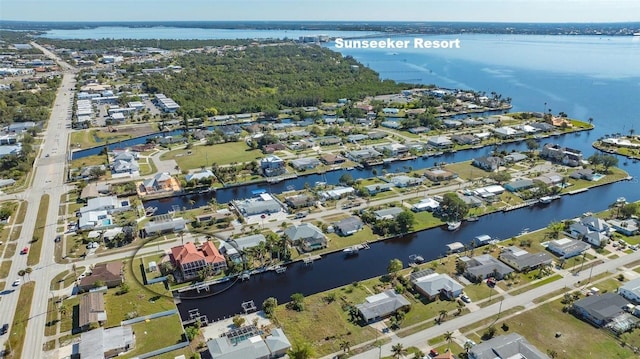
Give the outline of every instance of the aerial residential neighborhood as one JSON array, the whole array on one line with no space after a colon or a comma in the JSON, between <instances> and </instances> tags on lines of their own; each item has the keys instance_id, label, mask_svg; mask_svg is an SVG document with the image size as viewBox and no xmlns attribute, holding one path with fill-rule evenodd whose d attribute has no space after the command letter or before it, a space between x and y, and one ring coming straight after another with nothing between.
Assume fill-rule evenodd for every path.
<instances>
[{"instance_id":1,"label":"aerial residential neighborhood","mask_svg":"<svg viewBox=\"0 0 640 359\"><path fill-rule=\"evenodd\" d=\"M625 124L600 122L581 107L570 108L547 88L543 102L516 88L505 88L499 80L483 86L466 86L461 70L455 82L412 63L407 53L384 51L363 55L333 46L339 37L308 28L266 29L254 24L255 39L236 38L234 26L223 39L176 37L86 40L46 37L51 28L0 31L0 308L0 357L15 358L400 358L632 358L640 352L640 207L637 195L637 134ZM476 73L503 79L512 72L474 67ZM341 24L359 36L379 36ZM399 69L389 75L380 63L391 63ZM628 133L606 134L614 126ZM277 36L263 36L261 31L273 31Z\"/></svg>"}]
</instances>

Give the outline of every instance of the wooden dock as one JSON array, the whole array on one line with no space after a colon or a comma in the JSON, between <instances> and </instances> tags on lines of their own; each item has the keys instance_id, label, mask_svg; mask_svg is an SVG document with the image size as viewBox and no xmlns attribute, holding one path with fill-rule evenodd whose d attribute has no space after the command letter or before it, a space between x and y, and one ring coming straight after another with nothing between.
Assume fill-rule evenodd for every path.
<instances>
[{"instance_id":1,"label":"wooden dock","mask_svg":"<svg viewBox=\"0 0 640 359\"><path fill-rule=\"evenodd\" d=\"M309 265L313 263L316 260L320 260L322 257L319 255L314 255L312 256L308 256L303 259L303 261L305 265Z\"/></svg>"}]
</instances>

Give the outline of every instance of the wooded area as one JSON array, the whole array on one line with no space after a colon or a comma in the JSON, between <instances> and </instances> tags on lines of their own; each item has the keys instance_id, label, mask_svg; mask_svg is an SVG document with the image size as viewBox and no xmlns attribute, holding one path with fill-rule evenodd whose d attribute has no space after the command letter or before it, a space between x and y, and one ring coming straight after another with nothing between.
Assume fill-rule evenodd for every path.
<instances>
[{"instance_id":1,"label":"wooded area","mask_svg":"<svg viewBox=\"0 0 640 359\"><path fill-rule=\"evenodd\" d=\"M321 47L313 46L283 45L277 46L248 47L245 51L230 51L222 55L210 54L189 54L177 58L174 64L184 68L180 74L168 74L149 75L143 83L144 91L151 93L162 93L173 98L181 107L180 111L186 118L236 113L257 112L277 113L279 109L289 107L316 106L323 102L336 102L339 98L358 99L373 95L395 93L417 85L399 84L389 80L381 81L377 73L363 66L354 59Z\"/></svg>"}]
</instances>

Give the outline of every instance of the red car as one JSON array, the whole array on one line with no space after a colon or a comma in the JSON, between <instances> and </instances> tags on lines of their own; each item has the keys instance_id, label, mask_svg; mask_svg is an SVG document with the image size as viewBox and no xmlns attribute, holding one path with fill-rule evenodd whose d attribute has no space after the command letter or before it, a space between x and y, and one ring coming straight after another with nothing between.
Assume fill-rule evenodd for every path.
<instances>
[{"instance_id":1,"label":"red car","mask_svg":"<svg viewBox=\"0 0 640 359\"><path fill-rule=\"evenodd\" d=\"M28 253L28 249L29 251L28 247L24 247L21 251L20 254L24 254L23 255Z\"/></svg>"}]
</instances>

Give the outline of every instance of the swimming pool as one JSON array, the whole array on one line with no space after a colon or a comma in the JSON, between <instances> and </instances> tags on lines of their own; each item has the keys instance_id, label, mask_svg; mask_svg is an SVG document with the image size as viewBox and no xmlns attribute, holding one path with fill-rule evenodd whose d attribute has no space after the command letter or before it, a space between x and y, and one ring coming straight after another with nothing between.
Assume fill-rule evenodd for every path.
<instances>
[{"instance_id":1,"label":"swimming pool","mask_svg":"<svg viewBox=\"0 0 640 359\"><path fill-rule=\"evenodd\" d=\"M112 221L111 223L111 219L107 218L108 219L104 219L102 220L102 224L103 226L107 226L111 225Z\"/></svg>"},{"instance_id":2,"label":"swimming pool","mask_svg":"<svg viewBox=\"0 0 640 359\"><path fill-rule=\"evenodd\" d=\"M603 178L605 177L605 175L597 173L594 173L592 177L592 181L598 181Z\"/></svg>"}]
</instances>

